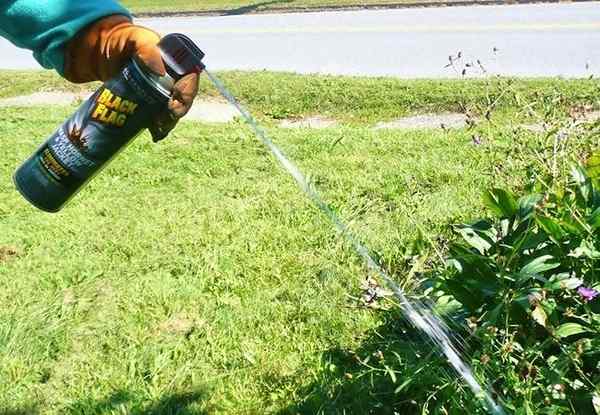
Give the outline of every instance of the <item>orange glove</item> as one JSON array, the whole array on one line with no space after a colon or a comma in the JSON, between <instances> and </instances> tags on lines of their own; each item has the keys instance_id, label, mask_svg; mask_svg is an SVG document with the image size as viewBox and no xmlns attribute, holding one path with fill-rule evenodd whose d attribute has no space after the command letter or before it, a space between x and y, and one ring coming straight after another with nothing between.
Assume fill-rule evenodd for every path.
<instances>
[{"instance_id":1,"label":"orange glove","mask_svg":"<svg viewBox=\"0 0 600 415\"><path fill-rule=\"evenodd\" d=\"M128 17L121 15L113 15L99 20L79 32L67 45L65 55L65 64L64 75L67 80L76 83L83 83L97 80L105 81L116 76L132 56L136 56L152 71L159 75L165 75L165 68L157 44L161 37L152 30L132 24ZM168 109L155 120L149 129L155 142L166 137L175 126L178 120L188 112L198 91L198 73L192 73L185 76L175 83L171 98L168 104Z\"/></svg>"}]
</instances>

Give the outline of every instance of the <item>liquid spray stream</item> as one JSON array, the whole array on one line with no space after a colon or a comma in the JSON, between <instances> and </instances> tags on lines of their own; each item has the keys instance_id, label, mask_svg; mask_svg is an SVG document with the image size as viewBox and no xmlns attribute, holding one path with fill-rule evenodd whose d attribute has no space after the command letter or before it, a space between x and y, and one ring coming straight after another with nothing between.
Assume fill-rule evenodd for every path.
<instances>
[{"instance_id":1,"label":"liquid spray stream","mask_svg":"<svg viewBox=\"0 0 600 415\"><path fill-rule=\"evenodd\" d=\"M220 92L240 113L253 130L262 143L268 148L281 164L293 177L299 186L319 209L331 220L337 230L354 248L358 254L365 262L369 270L379 276L398 299L401 309L406 318L417 328L424 332L442 351L451 365L465 381L477 397L482 400L487 409L494 415L504 415L504 411L493 399L490 393L484 389L475 378L471 369L460 356L460 352L451 340L444 323L428 308L421 302L408 300L402 289L373 258L366 247L351 233L348 227L322 199L318 193L308 182L306 178L294 163L288 159L285 155L269 138L250 113L240 105L233 95L229 92L222 82L205 69L206 74Z\"/></svg>"}]
</instances>

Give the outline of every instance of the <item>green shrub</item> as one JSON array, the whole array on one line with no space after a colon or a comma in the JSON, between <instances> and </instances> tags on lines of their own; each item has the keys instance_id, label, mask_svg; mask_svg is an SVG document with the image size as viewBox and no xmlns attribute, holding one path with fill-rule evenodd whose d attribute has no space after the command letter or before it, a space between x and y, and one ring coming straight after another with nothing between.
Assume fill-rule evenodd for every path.
<instances>
[{"instance_id":1,"label":"green shrub","mask_svg":"<svg viewBox=\"0 0 600 415\"><path fill-rule=\"evenodd\" d=\"M598 297L600 288L600 187L582 167L573 167L568 186L562 190L528 194L518 199L508 191L497 189L489 190L483 199L495 217L455 227L461 240L451 245L449 266L440 279L439 287L456 299L468 314L468 323L479 344L474 359L478 370L487 372L487 378L497 379L493 385L509 409L525 414L600 413L600 337L600 302Z\"/></svg>"}]
</instances>

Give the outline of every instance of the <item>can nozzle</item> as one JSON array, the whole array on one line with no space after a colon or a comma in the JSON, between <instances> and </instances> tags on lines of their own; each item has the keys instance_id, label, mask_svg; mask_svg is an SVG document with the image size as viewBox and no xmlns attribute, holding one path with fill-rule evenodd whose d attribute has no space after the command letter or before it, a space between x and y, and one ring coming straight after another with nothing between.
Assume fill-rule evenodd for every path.
<instances>
[{"instance_id":1,"label":"can nozzle","mask_svg":"<svg viewBox=\"0 0 600 415\"><path fill-rule=\"evenodd\" d=\"M173 78L175 82L184 76L190 73L199 73L203 71L205 67L202 61L205 55L188 37L182 34L174 33L176 34L170 34L162 38L158 45L161 51L162 57L168 74Z\"/></svg>"}]
</instances>

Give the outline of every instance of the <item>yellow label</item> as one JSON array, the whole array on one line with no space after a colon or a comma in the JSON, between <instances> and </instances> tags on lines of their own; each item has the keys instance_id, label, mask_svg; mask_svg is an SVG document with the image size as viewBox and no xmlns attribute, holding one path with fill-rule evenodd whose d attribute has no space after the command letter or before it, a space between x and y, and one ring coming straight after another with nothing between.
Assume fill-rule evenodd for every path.
<instances>
[{"instance_id":1,"label":"yellow label","mask_svg":"<svg viewBox=\"0 0 600 415\"><path fill-rule=\"evenodd\" d=\"M105 124L120 127L124 126L129 115L133 115L138 107L137 103L124 99L116 95L105 87L96 99L96 105L92 113L92 119L96 120Z\"/></svg>"},{"instance_id":2,"label":"yellow label","mask_svg":"<svg viewBox=\"0 0 600 415\"><path fill-rule=\"evenodd\" d=\"M57 178L66 177L71 174L64 168L62 166L54 157L50 151L46 148L42 154L41 161L48 171L52 172Z\"/></svg>"}]
</instances>

